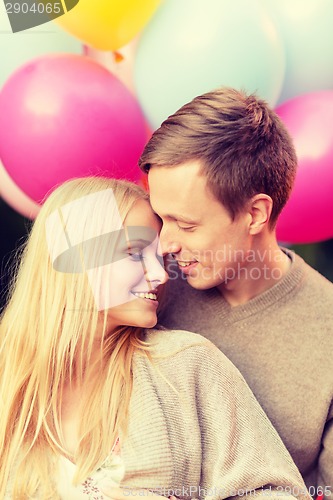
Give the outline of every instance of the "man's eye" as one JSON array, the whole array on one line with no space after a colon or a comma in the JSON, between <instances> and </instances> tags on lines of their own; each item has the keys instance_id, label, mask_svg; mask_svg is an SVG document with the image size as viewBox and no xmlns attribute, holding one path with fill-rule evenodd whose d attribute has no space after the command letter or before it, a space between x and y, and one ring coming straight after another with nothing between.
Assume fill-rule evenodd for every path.
<instances>
[{"instance_id":1,"label":"man's eye","mask_svg":"<svg viewBox=\"0 0 333 500\"><path fill-rule=\"evenodd\" d=\"M178 223L177 224L178 228L183 231L187 231L190 232L194 230L195 228L195 226L183 226Z\"/></svg>"}]
</instances>

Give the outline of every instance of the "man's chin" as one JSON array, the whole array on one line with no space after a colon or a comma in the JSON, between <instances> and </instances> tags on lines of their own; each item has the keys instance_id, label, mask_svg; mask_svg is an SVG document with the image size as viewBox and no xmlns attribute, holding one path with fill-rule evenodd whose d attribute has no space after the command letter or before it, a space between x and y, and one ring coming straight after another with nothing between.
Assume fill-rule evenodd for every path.
<instances>
[{"instance_id":1,"label":"man's chin","mask_svg":"<svg viewBox=\"0 0 333 500\"><path fill-rule=\"evenodd\" d=\"M207 290L215 287L219 284L212 281L214 280L210 280L198 277L192 277L189 275L185 278L187 278L187 283L193 288L199 290Z\"/></svg>"}]
</instances>

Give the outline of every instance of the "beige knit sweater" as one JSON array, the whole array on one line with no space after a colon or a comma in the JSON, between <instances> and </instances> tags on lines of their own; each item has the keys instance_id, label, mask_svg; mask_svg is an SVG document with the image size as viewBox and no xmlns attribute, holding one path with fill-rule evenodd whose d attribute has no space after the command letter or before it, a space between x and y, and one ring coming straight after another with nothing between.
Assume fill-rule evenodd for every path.
<instances>
[{"instance_id":1,"label":"beige knit sweater","mask_svg":"<svg viewBox=\"0 0 333 500\"><path fill-rule=\"evenodd\" d=\"M175 494L179 499L196 498L211 500L247 495L252 498L265 496L266 500L282 500L292 496L304 500L310 500L301 477L286 449L239 372L229 360L211 343L202 336L182 331L150 330L146 332L146 340L152 343L153 365L144 354L135 353L133 361L133 374L134 382L129 411L129 424L127 437L120 436L122 465L126 471L121 483L128 499L139 500L133 488L146 488L166 497ZM71 482L75 467L72 463L72 472L62 474L55 472L54 479L62 500L105 499L98 487L91 489L91 495L83 490L87 488L74 489ZM5 498L11 499L10 485ZM96 471L95 478L101 472Z\"/></svg>"},{"instance_id":2,"label":"beige knit sweater","mask_svg":"<svg viewBox=\"0 0 333 500\"><path fill-rule=\"evenodd\" d=\"M161 322L169 328L180 328L200 333L215 343L239 369L266 413L277 430L303 476L311 494L315 496L323 490L325 497L333 499L333 309L333 285L292 252L286 251L292 258L291 270L275 286L243 305L231 307L215 288L207 291L195 290L187 284L185 280L169 281L169 302Z\"/></svg>"},{"instance_id":3,"label":"beige knit sweater","mask_svg":"<svg viewBox=\"0 0 333 500\"><path fill-rule=\"evenodd\" d=\"M154 367L142 354L134 357L134 386L131 400L128 438L123 442L122 451L126 472L122 485L131 488L137 487L153 489L164 496L175 494L180 498L195 498L220 499L243 494L245 490L257 490L252 496L267 494L268 498L283 498L288 492L299 498L308 498L304 484L287 451L237 369L215 346L199 335L181 331L153 330L147 332L147 340L153 342Z\"/></svg>"}]
</instances>

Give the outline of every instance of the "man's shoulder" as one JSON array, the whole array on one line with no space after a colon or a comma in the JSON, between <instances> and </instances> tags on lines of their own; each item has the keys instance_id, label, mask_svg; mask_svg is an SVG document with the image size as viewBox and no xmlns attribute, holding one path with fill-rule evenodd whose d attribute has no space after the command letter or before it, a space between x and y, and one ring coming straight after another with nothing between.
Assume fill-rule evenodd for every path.
<instances>
[{"instance_id":1,"label":"man's shoulder","mask_svg":"<svg viewBox=\"0 0 333 500\"><path fill-rule=\"evenodd\" d=\"M295 253L295 262L296 266L300 269L302 273L302 277L301 284L304 289L313 297L318 296L323 300L328 299L326 300L333 301L333 283L312 267L308 264L299 256Z\"/></svg>"}]
</instances>

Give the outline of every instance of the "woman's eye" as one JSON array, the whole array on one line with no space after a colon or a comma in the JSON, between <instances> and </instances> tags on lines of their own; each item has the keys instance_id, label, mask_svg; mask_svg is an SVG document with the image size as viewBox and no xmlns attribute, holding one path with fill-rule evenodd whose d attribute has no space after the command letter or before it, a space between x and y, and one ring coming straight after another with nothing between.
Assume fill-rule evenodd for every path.
<instances>
[{"instance_id":1,"label":"woman's eye","mask_svg":"<svg viewBox=\"0 0 333 500\"><path fill-rule=\"evenodd\" d=\"M142 250L129 250L128 253L129 257L130 255L131 260L136 261L142 261L144 259Z\"/></svg>"}]
</instances>

